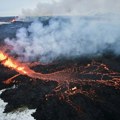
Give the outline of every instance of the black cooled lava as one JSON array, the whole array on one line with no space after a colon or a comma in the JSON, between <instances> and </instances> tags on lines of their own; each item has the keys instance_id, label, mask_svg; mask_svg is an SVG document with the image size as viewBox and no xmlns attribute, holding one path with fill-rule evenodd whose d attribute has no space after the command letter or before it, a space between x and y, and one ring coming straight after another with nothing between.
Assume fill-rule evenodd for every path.
<instances>
[{"instance_id":1,"label":"black cooled lava","mask_svg":"<svg viewBox=\"0 0 120 120\"><path fill-rule=\"evenodd\" d=\"M120 115L120 88L119 90L120 85L119 78L120 77L119 70L113 65L115 64L119 66L119 61L114 62L117 59L111 59L103 58L100 60L83 62L83 61L78 60L59 62L58 63L46 66L40 65L33 67L33 69L40 72L41 70L45 74L63 70L69 68L70 75L72 75L72 81L61 81L60 83L53 81L44 81L36 79L36 80L30 78L25 76L21 76L17 77L11 85L15 84L17 86L13 89L9 89L2 93L1 97L4 101L9 103L6 106L5 113L10 112L18 108L26 106L31 109L35 108L37 109L33 116L36 120L81 120L79 119L88 120L97 120L95 119L104 120L119 120L120 118L119 113ZM4 80L12 75L16 74L16 72L8 69L1 66L1 71L0 76ZM103 64L107 62L108 63L109 71ZM2 90L7 85L2 85ZM106 75L103 78L102 75Z\"/></svg>"}]
</instances>

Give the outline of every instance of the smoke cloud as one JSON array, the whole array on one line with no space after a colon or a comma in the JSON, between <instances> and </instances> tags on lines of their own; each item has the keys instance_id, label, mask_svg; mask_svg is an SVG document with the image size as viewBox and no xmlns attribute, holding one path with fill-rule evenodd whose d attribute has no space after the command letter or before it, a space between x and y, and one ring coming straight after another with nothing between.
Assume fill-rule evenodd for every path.
<instances>
[{"instance_id":1,"label":"smoke cloud","mask_svg":"<svg viewBox=\"0 0 120 120\"><path fill-rule=\"evenodd\" d=\"M34 21L29 27L30 28L22 28L17 31L16 38L12 39L7 38L6 40L5 38L5 43L13 46L13 52L19 55L20 56L24 56L21 58L26 61L31 60L35 60L39 59L42 62L50 62L61 56L68 57L78 57L87 55L97 55L101 54L105 51L111 49L115 54L120 55L120 24L119 17L101 16L95 16L93 17L53 17L49 20L49 24L47 25L43 25L43 23L38 20Z\"/></svg>"},{"instance_id":2,"label":"smoke cloud","mask_svg":"<svg viewBox=\"0 0 120 120\"><path fill-rule=\"evenodd\" d=\"M88 55L92 56L93 55L101 55L104 51L108 50L112 50L116 55L120 54L120 20L119 14L120 8L120 1L118 0L55 0L51 0L51 2L39 2L35 9L27 9L23 10L23 16L52 16L48 23L48 25L44 25L43 23L38 20L36 20L27 28L22 28L17 31L16 38L10 39L9 38L5 39L5 43L9 45L12 45L13 47L12 53L15 53L19 55L21 60L27 61L32 60L39 60L42 62L50 62L61 56L68 57L78 57ZM68 17L62 17L62 15L67 16ZM55 17L58 16L60 17Z\"/></svg>"},{"instance_id":3,"label":"smoke cloud","mask_svg":"<svg viewBox=\"0 0 120 120\"><path fill-rule=\"evenodd\" d=\"M87 15L104 14L112 13L119 14L120 8L120 0L46 0L49 2L39 2L36 7L32 9L33 8L29 9L25 9L22 11L22 15L25 16L51 16L70 15L74 16L75 15L83 15L81 16Z\"/></svg>"}]
</instances>

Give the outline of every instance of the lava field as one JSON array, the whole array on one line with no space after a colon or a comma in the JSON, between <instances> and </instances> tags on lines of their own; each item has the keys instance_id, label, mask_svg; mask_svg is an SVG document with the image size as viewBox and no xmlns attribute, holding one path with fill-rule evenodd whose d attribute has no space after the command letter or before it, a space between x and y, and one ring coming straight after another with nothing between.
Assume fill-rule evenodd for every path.
<instances>
[{"instance_id":1,"label":"lava field","mask_svg":"<svg viewBox=\"0 0 120 120\"><path fill-rule=\"evenodd\" d=\"M32 79L29 77L22 75L17 76L19 77L14 78L10 84L5 84L4 80L6 80L13 76L17 74L16 71L7 68L2 65L0 67L0 76L1 80L0 87L2 89L11 87L15 84L15 87L11 89L7 89L2 93L0 97L6 102L8 102L4 111L6 113L10 112L22 107L27 107L30 109L36 108L36 112L32 116L37 120L75 120L97 120L95 119L102 120L119 120L120 118L119 113L120 115L120 102L119 104L120 98L120 79L119 66L120 64L118 58L113 58L106 57L102 58L82 61L77 59L78 60L65 60L57 62L53 64L47 65L37 65L30 68L37 72L41 72L46 75L49 74L56 74L57 78L61 77L61 80L57 81L51 80L46 81L38 79ZM68 79L64 79L65 75ZM63 80L61 76L64 76Z\"/></svg>"}]
</instances>

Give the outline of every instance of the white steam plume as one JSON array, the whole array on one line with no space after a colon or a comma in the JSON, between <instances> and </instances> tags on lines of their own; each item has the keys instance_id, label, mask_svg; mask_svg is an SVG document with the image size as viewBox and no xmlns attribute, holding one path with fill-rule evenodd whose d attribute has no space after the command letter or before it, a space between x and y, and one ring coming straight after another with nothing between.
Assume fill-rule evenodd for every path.
<instances>
[{"instance_id":1,"label":"white steam plume","mask_svg":"<svg viewBox=\"0 0 120 120\"><path fill-rule=\"evenodd\" d=\"M37 8L23 9L22 15L25 16L56 16L56 15L58 16L63 15L61 16L66 15L82 15L82 16L86 15L103 14L112 13L119 14L120 12L120 0L56 0L58 1L54 0L46 0L49 2L39 2L36 7Z\"/></svg>"},{"instance_id":2,"label":"white steam plume","mask_svg":"<svg viewBox=\"0 0 120 120\"><path fill-rule=\"evenodd\" d=\"M53 17L53 18L49 20L49 25L44 26L42 22L38 21L34 21L29 27L28 29L24 28L22 28L17 31L16 38L12 39L7 38L5 41L8 44L13 46L13 52L17 53L18 55L23 56L24 60L34 60L38 59L43 62L49 62L61 56L70 57L75 57L85 55L96 55L101 54L106 50L110 49L115 53L119 55L120 53L120 24L119 17L114 17L114 19L113 20L113 16L110 18L106 17L99 16L95 17Z\"/></svg>"}]
</instances>

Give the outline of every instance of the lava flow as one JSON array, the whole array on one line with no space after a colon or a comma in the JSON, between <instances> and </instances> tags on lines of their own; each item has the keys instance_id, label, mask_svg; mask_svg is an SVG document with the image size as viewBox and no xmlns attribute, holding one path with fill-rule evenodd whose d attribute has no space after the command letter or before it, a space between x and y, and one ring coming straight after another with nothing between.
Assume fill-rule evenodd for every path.
<instances>
[{"instance_id":1,"label":"lava flow","mask_svg":"<svg viewBox=\"0 0 120 120\"><path fill-rule=\"evenodd\" d=\"M47 74L43 74L39 72L35 72L34 70L30 69L28 65L24 63L21 63L14 59L15 58L10 57L6 54L4 52L0 51L0 61L3 66L4 64L4 66L14 70L20 74L15 75L4 82L8 84L11 83L14 78L20 75L25 75L31 78L36 79L44 80L49 81L57 81L58 83L65 82L69 83L70 82L76 83L80 84L79 83L89 81L91 83L97 82L97 83L101 84L105 84L109 86L114 86L118 88L119 85L120 75L118 72L114 72L110 70L109 69L105 64L101 64L97 62L93 61L92 63L87 65L88 66L81 66L78 68L77 68L73 66L72 68L68 68L64 70L59 71ZM80 74L78 75L76 75L76 72Z\"/></svg>"},{"instance_id":2,"label":"lava flow","mask_svg":"<svg viewBox=\"0 0 120 120\"><path fill-rule=\"evenodd\" d=\"M115 108L116 110L118 105L116 103L117 101L119 105L120 85L120 72L115 71L108 65L110 64L105 64L101 61L99 62L95 60L90 61L88 65L88 63L84 64L79 63L73 63L69 66L64 64L53 67L54 66L46 67L41 69L40 66L44 66L37 63L30 65L30 63L21 63L14 58L11 57L4 52L0 50L0 63L6 67L7 67L14 70L19 73L15 75L3 82L7 84L8 84L14 81L16 84L20 79L20 83L22 78L14 79L20 75L25 75L21 77L25 80L29 80L29 78L28 77L32 78L29 82L25 82L25 84L18 86L18 88L13 89L13 93L12 95L10 90L10 96L6 91L5 96L4 94L5 99L11 100L13 101L9 103L15 104L14 100L18 99L18 96L20 96L20 105L21 107L24 103L24 98L25 100L25 105L26 103L26 98L28 101L27 105L32 104L38 106L39 104L39 100L44 101L43 107L49 107L53 101L52 100L54 97L55 101L54 99L55 104L59 106L59 103L67 104L68 105L79 115L84 113L86 109L91 108L91 110L95 110L93 108L95 108L96 104L104 106L102 107L97 107L97 109L103 109L105 104L110 107L110 109L113 109L113 112L117 114L114 110ZM38 72L36 72L30 68L36 65L38 69L39 68ZM27 95L29 90L31 92L31 96L27 98L21 97ZM39 71L43 71L42 72L45 70L48 69L49 73L45 74L43 74ZM38 80L41 80L52 81L52 82L47 82L41 81ZM38 82L31 81L37 78ZM112 102L108 102L109 100L110 98ZM32 92L35 91L37 90L40 92ZM24 76L28 76L27 78L24 78ZM50 102L50 105L46 104ZM61 107L60 112L61 113L62 109ZM10 97L13 95L14 95L14 97ZM58 81L57 82L53 82L54 81ZM34 95L34 99L33 101L33 97ZM113 104L115 105L117 106L113 106ZM116 119L114 120L118 120L120 119ZM38 93L41 92L40 94ZM109 111L109 107L108 110Z\"/></svg>"},{"instance_id":3,"label":"lava flow","mask_svg":"<svg viewBox=\"0 0 120 120\"><path fill-rule=\"evenodd\" d=\"M18 62L18 61L13 58L8 56L8 55L1 51L0 52L0 61L3 66L4 64L4 66L14 70L20 74L23 75L27 75L27 76L32 78L35 79L50 80L56 81L60 81L62 78L64 81L68 78L69 74L68 77L66 73L66 75L64 75L64 71L59 72L61 73L57 72L49 74L46 74L38 73L32 70L26 65L23 63ZM6 81L10 81L7 83L11 82L12 79L11 78L8 80ZM12 78L16 78L14 77L16 76L12 77Z\"/></svg>"},{"instance_id":4,"label":"lava flow","mask_svg":"<svg viewBox=\"0 0 120 120\"><path fill-rule=\"evenodd\" d=\"M4 64L4 66L12 69L23 75L28 75L28 77L30 73L32 73L34 72L30 69L28 69L30 68L25 65L16 61L16 60L10 57L6 54L4 52L0 51L0 61L3 66Z\"/></svg>"},{"instance_id":5,"label":"lava flow","mask_svg":"<svg viewBox=\"0 0 120 120\"><path fill-rule=\"evenodd\" d=\"M4 66L14 70L20 74L22 75L26 75L30 77L33 77L30 75L34 74L34 70L33 72L29 67L24 64L20 63L11 57L10 57L6 54L4 52L0 51L0 61L3 66L4 64ZM9 82L11 81L9 80L8 80Z\"/></svg>"}]
</instances>

